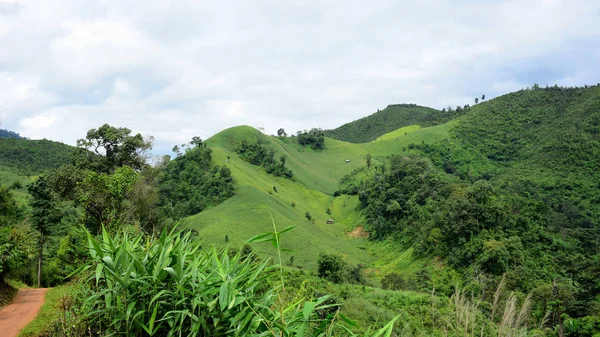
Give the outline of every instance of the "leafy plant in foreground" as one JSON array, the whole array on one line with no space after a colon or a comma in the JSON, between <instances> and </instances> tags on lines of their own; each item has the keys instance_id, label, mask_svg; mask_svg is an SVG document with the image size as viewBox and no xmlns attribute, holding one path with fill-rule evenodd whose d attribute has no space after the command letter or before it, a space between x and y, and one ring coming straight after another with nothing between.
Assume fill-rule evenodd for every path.
<instances>
[{"instance_id":1,"label":"leafy plant in foreground","mask_svg":"<svg viewBox=\"0 0 600 337\"><path fill-rule=\"evenodd\" d=\"M92 292L83 305L91 309L86 320L100 335L147 336L331 336L339 320L351 322L343 316L332 314L324 319L318 319L316 312L334 306L325 302L329 296L324 296L312 301L301 301L284 306L275 290L266 287L268 279L277 266L269 266L268 261L256 263L254 259L237 254L232 257L228 256L226 250L206 249L188 232L163 230L159 238L151 239L143 235L134 235L124 232L112 236L104 229L99 240L88 234L89 247L93 262L90 266L94 272L90 280ZM268 241L273 238L264 235L254 241ZM279 235L285 231L273 233L278 246Z\"/></svg>"}]
</instances>

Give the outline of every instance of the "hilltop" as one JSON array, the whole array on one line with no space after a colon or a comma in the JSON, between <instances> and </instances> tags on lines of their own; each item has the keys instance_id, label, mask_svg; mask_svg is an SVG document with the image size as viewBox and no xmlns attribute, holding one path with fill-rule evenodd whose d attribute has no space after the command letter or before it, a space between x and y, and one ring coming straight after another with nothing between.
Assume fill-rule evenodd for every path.
<instances>
[{"instance_id":1,"label":"hilltop","mask_svg":"<svg viewBox=\"0 0 600 337\"><path fill-rule=\"evenodd\" d=\"M20 202L24 203L27 196L27 186L34 181L36 176L46 170L52 170L71 161L71 154L75 148L61 143L48 140L31 140L13 136L17 134L11 133L12 136L4 138L0 137L0 185L14 186L15 190L15 195Z\"/></svg>"},{"instance_id":2,"label":"hilltop","mask_svg":"<svg viewBox=\"0 0 600 337\"><path fill-rule=\"evenodd\" d=\"M18 139L23 138L18 133L8 130L4 129L0 129L0 138L16 138Z\"/></svg>"},{"instance_id":3,"label":"hilltop","mask_svg":"<svg viewBox=\"0 0 600 337\"><path fill-rule=\"evenodd\" d=\"M420 106L413 104L395 104L386 106L386 108L371 115L343 125L335 129L325 131L325 135L330 138L353 143L363 143L370 142L385 134L406 126L417 125L424 127L432 126L445 123L452 118L451 114L427 107Z\"/></svg>"},{"instance_id":4,"label":"hilltop","mask_svg":"<svg viewBox=\"0 0 600 337\"><path fill-rule=\"evenodd\" d=\"M71 146L58 142L47 140L32 140L20 138L0 138L0 167L25 175L34 175L50 169L54 169L70 161L71 155L75 148Z\"/></svg>"}]
</instances>

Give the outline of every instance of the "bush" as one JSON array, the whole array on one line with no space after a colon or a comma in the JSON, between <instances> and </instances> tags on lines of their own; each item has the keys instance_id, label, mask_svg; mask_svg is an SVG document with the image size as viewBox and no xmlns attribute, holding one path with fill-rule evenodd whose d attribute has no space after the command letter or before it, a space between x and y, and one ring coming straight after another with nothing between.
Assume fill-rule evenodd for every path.
<instances>
[{"instance_id":1,"label":"bush","mask_svg":"<svg viewBox=\"0 0 600 337\"><path fill-rule=\"evenodd\" d=\"M263 142L259 140L255 144L250 144L245 140L243 140L240 146L236 150L236 151L244 161L248 162L256 166L262 166L266 172L275 176L279 176L291 179L293 175L292 171L285 166L286 160L286 156L284 155L279 158L279 163L275 159L275 151L264 146ZM275 192L277 192L275 188L274 186Z\"/></svg>"},{"instance_id":2,"label":"bush","mask_svg":"<svg viewBox=\"0 0 600 337\"><path fill-rule=\"evenodd\" d=\"M343 271L346 266L346 264L339 255L331 254L320 253L318 261L318 276L322 278L326 279L334 283L341 283L343 280Z\"/></svg>"},{"instance_id":3,"label":"bush","mask_svg":"<svg viewBox=\"0 0 600 337\"><path fill-rule=\"evenodd\" d=\"M322 129L313 128L309 131L303 131L305 132L299 131L297 134L297 140L300 145L305 146L310 146L314 150L323 150L325 147L324 143L325 137L324 133Z\"/></svg>"}]
</instances>

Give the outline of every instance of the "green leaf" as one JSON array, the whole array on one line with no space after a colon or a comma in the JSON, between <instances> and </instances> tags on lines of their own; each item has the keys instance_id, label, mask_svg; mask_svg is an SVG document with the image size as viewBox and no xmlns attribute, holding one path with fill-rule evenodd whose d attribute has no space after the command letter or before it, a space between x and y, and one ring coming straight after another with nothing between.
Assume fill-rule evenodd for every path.
<instances>
[{"instance_id":1,"label":"green leaf","mask_svg":"<svg viewBox=\"0 0 600 337\"><path fill-rule=\"evenodd\" d=\"M223 282L221 285L219 295L219 306L221 311L224 311L228 304L228 282Z\"/></svg>"},{"instance_id":2,"label":"green leaf","mask_svg":"<svg viewBox=\"0 0 600 337\"><path fill-rule=\"evenodd\" d=\"M314 302L305 302L304 305L303 312L303 316L305 320L309 320L310 317L316 305L316 303Z\"/></svg>"},{"instance_id":3,"label":"green leaf","mask_svg":"<svg viewBox=\"0 0 600 337\"><path fill-rule=\"evenodd\" d=\"M251 238L246 241L249 243L257 243L262 242L269 241L273 239L274 233L270 232L268 232L266 233L260 234Z\"/></svg>"}]
</instances>

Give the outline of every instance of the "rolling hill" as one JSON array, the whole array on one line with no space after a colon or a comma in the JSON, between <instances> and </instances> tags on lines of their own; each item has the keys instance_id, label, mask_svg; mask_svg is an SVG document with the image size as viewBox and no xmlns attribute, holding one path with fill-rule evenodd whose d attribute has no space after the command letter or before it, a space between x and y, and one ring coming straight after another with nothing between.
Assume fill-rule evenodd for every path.
<instances>
[{"instance_id":1,"label":"rolling hill","mask_svg":"<svg viewBox=\"0 0 600 337\"><path fill-rule=\"evenodd\" d=\"M199 235L207 241L225 243L225 234L231 243L239 246L247 239L255 235L272 230L271 214L279 230L292 224L297 226L284 241L284 246L295 251L284 255L286 260L293 255L297 264L315 271L317 258L320 252L336 253L344 256L349 262L367 264L374 258L365 251L365 238L348 238L345 232L362 223L363 218L357 209L359 202L356 196L333 197L341 178L355 169L364 166L366 154L370 154L377 160L393 154L408 153L408 144L429 142L446 138L454 122L442 125L426 128L413 127L411 132L377 142L357 144L326 138L324 151L315 151L276 137L266 136L250 126L241 126L224 130L206 141L207 145L213 149L213 160L220 165L228 165L238 186L237 195L217 206L186 219L185 223L199 231ZM286 166L294 172L295 181L266 174L263 169L241 160L234 150L243 140L254 142L260 140L279 155L287 155ZM314 223L307 220L305 212L311 213ZM326 224L326 219L335 219L335 224ZM267 247L258 247L266 252L273 252ZM329 208L332 215L326 213Z\"/></svg>"},{"instance_id":2,"label":"rolling hill","mask_svg":"<svg viewBox=\"0 0 600 337\"><path fill-rule=\"evenodd\" d=\"M25 202L27 195L27 185L34 180L36 176L46 170L54 169L69 162L74 148L68 145L48 140L32 140L21 138L15 133L7 132L8 137L0 137L0 185L11 185L18 183L22 187L14 189L14 193L18 200Z\"/></svg>"},{"instance_id":3,"label":"rolling hill","mask_svg":"<svg viewBox=\"0 0 600 337\"><path fill-rule=\"evenodd\" d=\"M0 138L0 167L25 175L34 175L50 169L56 168L70 161L71 155L75 148L65 144L44 139L42 140L34 140L14 138Z\"/></svg>"},{"instance_id":4,"label":"rolling hill","mask_svg":"<svg viewBox=\"0 0 600 337\"><path fill-rule=\"evenodd\" d=\"M452 114L431 108L420 106L413 104L395 104L386 106L386 108L371 115L343 125L335 129L325 131L325 135L330 138L355 143L364 143L373 141L383 135L394 131L400 128L415 125L419 125L425 127L442 124L452 119Z\"/></svg>"}]
</instances>

